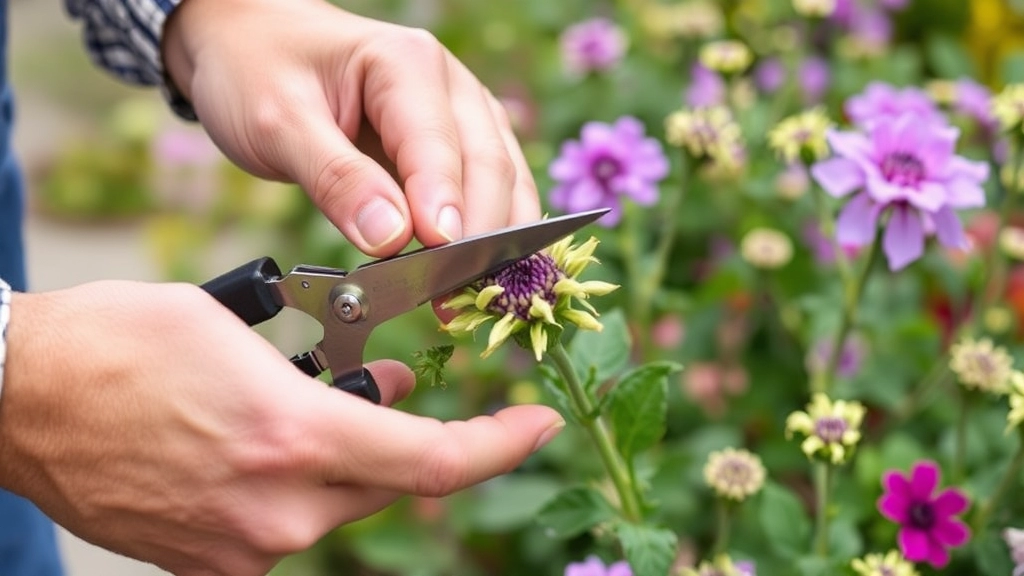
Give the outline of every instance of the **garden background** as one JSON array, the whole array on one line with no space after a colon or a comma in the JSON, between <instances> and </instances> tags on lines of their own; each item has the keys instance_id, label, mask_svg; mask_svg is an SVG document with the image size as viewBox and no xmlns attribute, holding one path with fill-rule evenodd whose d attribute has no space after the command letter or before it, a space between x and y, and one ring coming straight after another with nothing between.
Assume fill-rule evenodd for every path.
<instances>
[{"instance_id":1,"label":"garden background","mask_svg":"<svg viewBox=\"0 0 1024 576\"><path fill-rule=\"evenodd\" d=\"M593 302L606 326L590 357L569 345L577 362L594 362L606 386L589 391L603 397L629 368L645 361L678 363L655 380L665 390L650 416L655 439L640 449L631 474L650 500L643 522L672 532L673 575L727 551L732 563L715 568L772 575L852 573L851 559L898 549L897 523L878 513L885 472L909 473L915 463L933 460L942 472L941 486L955 486L971 503L962 518L973 526L970 538L941 570L919 562L919 573L1010 575L1016 566L1004 530L1024 527L1018 434L1006 432L1010 377L983 393L948 368L949 349L965 335L992 338L1018 365L1024 315L1024 269L1017 268L1012 236L999 231L1024 222L1012 199L1020 182L998 176L1020 151L1019 124L1000 137L986 105L966 105L963 84L995 94L1024 79L1024 2L1012 0L854 0L838 2L849 14L808 15L835 3L781 0L589 1L355 0L344 5L356 12L430 29L506 103L551 214L564 213L571 202L548 196L566 180L552 165L588 122L614 123L624 116L636 118L668 162L651 198L631 190L624 200L625 218L613 227L591 227L601 243L586 278L621 284L621 289ZM25 164L31 195L28 242L33 289L51 289L105 277L201 281L256 256L270 254L285 266L303 263L352 267L364 262L292 187L257 181L230 167L199 131L173 118L155 92L121 86L88 64L75 25L64 17L57 0L11 1L12 71L18 102L17 149ZM593 555L609 566L628 555L604 514L572 507L574 526L552 520L551 505L568 488L583 486L614 508L621 504L580 424L572 419L565 433L512 474L446 499L407 498L390 510L331 534L313 550L284 561L275 573L299 575L559 575ZM824 193L830 184L799 166L829 158L790 133L798 154L785 162L786 145L770 146L768 135L782 119L817 105L838 129L851 130L857 124L848 103L874 81L920 90L959 131L957 153L992 167L984 182L987 204L958 211L969 241L953 251L930 239L926 253L902 268L866 246L835 249L831 236L847 199ZM508 345L483 360L484 337L460 339L445 374L446 386L421 384L402 409L443 418L461 418L516 402L559 402L558 380L537 369L531 353ZM807 459L799 425L786 428L789 414L805 409L818 378L833 397L861 403L860 439L837 443L851 449L834 468L823 522L817 461ZM380 328L367 355L415 362L415 353L451 340L427 309ZM766 479L740 504L719 497L704 471L710 455L728 448L747 449L763 463ZM65 537L73 575L154 573L150 568L115 562ZM312 327L294 314L260 329L287 353L308 347ZM715 130L712 140L694 140L694 125L666 119L717 104L728 116L699 120ZM608 19L577 55L567 62L569 27L598 17ZM701 57L702 48L721 39L741 40L751 61L725 50ZM847 344L833 360L827 350L838 332ZM997 491L1004 497L978 521L979 512ZM604 576L592 566L571 568L579 575ZM865 283L845 281L865 270ZM732 527L723 536L723 510Z\"/></svg>"}]
</instances>

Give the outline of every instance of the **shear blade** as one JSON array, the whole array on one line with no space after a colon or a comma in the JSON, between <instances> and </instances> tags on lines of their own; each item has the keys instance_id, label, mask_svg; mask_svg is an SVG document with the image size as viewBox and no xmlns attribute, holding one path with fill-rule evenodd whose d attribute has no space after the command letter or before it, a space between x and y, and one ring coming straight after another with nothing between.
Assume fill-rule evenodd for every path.
<instances>
[{"instance_id":1,"label":"shear blade","mask_svg":"<svg viewBox=\"0 0 1024 576\"><path fill-rule=\"evenodd\" d=\"M467 238L438 247L422 249L375 262L356 269L347 277L368 294L372 294L371 315L377 323L412 310L424 303L452 292L535 253L608 213L608 208L558 217L496 231Z\"/></svg>"}]
</instances>

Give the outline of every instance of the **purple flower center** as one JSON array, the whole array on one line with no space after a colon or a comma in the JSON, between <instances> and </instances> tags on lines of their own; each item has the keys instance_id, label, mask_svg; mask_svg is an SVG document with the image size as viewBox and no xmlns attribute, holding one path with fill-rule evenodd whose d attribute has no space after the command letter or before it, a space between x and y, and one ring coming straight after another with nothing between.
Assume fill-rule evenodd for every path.
<instances>
[{"instance_id":1,"label":"purple flower center","mask_svg":"<svg viewBox=\"0 0 1024 576\"><path fill-rule=\"evenodd\" d=\"M849 426L843 418L837 417L821 417L815 423L815 434L825 442L830 443L834 442L840 443L844 434Z\"/></svg>"},{"instance_id":2,"label":"purple flower center","mask_svg":"<svg viewBox=\"0 0 1024 576\"><path fill-rule=\"evenodd\" d=\"M622 163L617 159L607 155L603 155L596 158L592 164L592 176L605 187L611 179L622 173Z\"/></svg>"},{"instance_id":3,"label":"purple flower center","mask_svg":"<svg viewBox=\"0 0 1024 576\"><path fill-rule=\"evenodd\" d=\"M918 157L910 153L904 152L891 152L882 159L880 167L883 175L887 181L901 186L916 187L926 176L924 165Z\"/></svg>"},{"instance_id":4,"label":"purple flower center","mask_svg":"<svg viewBox=\"0 0 1024 576\"><path fill-rule=\"evenodd\" d=\"M546 254L538 253L517 262L490 276L484 278L481 282L481 288L492 285L502 286L505 291L489 302L488 309L502 315L511 313L521 320L527 321L531 320L529 312L534 294L538 295L554 307L557 300L553 286L566 275L558 268L552 258Z\"/></svg>"},{"instance_id":5,"label":"purple flower center","mask_svg":"<svg viewBox=\"0 0 1024 576\"><path fill-rule=\"evenodd\" d=\"M934 508L930 502L914 502L909 508L908 513L909 523L912 527L923 530L929 530L934 526L936 519Z\"/></svg>"}]
</instances>

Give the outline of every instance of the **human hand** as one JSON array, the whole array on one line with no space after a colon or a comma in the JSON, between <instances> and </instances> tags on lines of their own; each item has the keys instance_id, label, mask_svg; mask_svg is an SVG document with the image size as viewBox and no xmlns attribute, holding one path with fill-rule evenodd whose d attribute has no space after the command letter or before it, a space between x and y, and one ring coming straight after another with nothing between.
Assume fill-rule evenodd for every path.
<instances>
[{"instance_id":1,"label":"human hand","mask_svg":"<svg viewBox=\"0 0 1024 576\"><path fill-rule=\"evenodd\" d=\"M178 575L263 575L284 555L307 548L333 527L370 515L406 493L441 496L510 470L557 433L563 423L557 413L543 406L518 406L463 422L441 422L386 407L411 392L414 378L405 366L390 360L369 365L384 397L381 406L331 388L300 373L272 346L199 288L190 285L101 282L52 293L14 295L4 393L0 406L0 486L30 498L55 520L83 538L111 550L158 565Z\"/></svg>"},{"instance_id":2,"label":"human hand","mask_svg":"<svg viewBox=\"0 0 1024 576\"><path fill-rule=\"evenodd\" d=\"M327 217L363 252L379 257L399 252L414 236L428 246L540 217L535 183L502 107L485 87L429 33L356 16L321 0L189 0L177 8L164 29L164 57L170 77L192 103L211 137L234 162L260 177L295 181L303 186Z\"/></svg>"}]
</instances>

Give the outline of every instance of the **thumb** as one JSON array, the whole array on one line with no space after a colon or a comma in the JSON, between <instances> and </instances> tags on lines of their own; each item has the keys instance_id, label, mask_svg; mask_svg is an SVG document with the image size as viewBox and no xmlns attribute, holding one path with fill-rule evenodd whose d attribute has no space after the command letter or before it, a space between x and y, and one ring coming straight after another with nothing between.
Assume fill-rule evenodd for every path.
<instances>
[{"instance_id":1,"label":"thumb","mask_svg":"<svg viewBox=\"0 0 1024 576\"><path fill-rule=\"evenodd\" d=\"M334 122L330 113L306 114L300 121L291 145L282 148L283 162L326 217L361 251L372 256L381 257L396 254L410 242L413 232L408 204L400 188L384 167L359 151Z\"/></svg>"}]
</instances>

